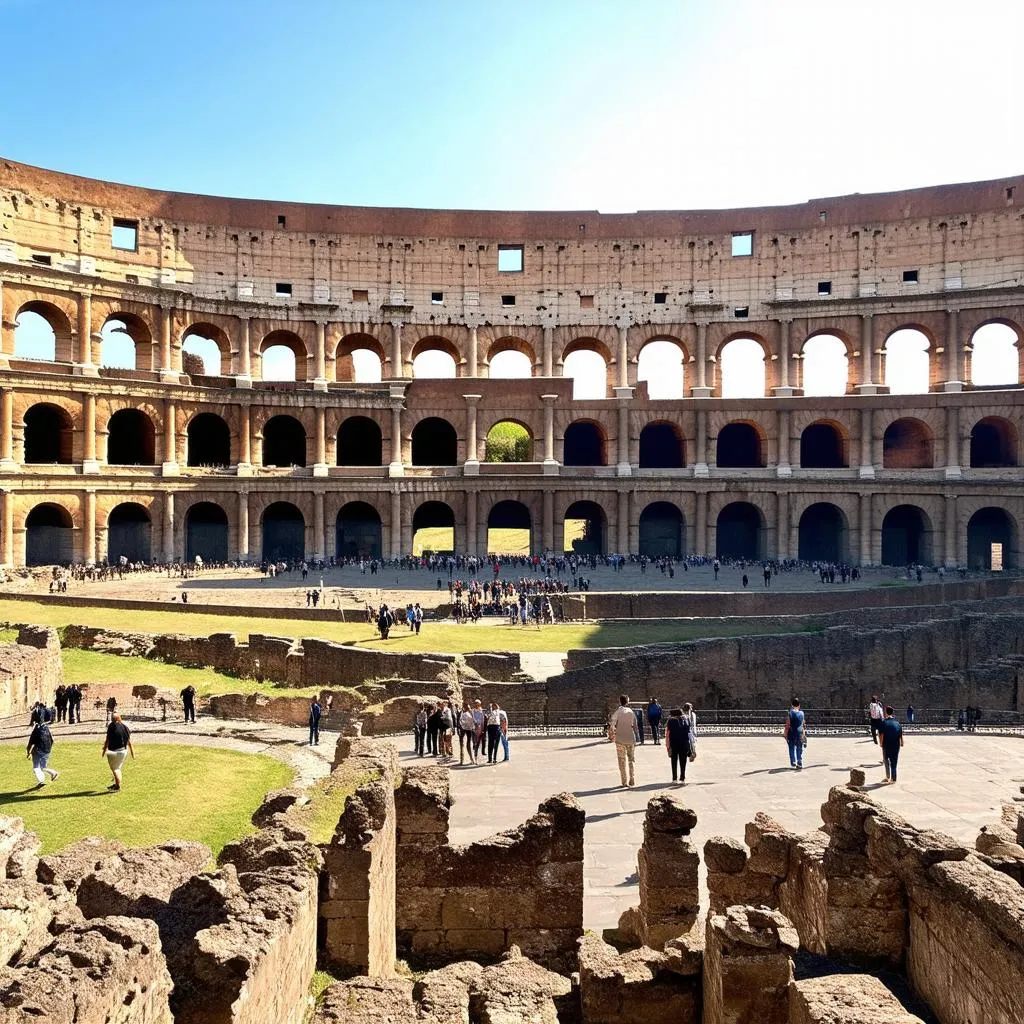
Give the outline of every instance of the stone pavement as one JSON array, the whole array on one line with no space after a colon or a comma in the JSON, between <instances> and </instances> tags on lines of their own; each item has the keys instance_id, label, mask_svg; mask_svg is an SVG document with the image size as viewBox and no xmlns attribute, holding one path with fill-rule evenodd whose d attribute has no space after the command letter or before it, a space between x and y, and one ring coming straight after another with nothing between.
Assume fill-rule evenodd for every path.
<instances>
[{"instance_id":1,"label":"stone pavement","mask_svg":"<svg viewBox=\"0 0 1024 1024\"><path fill-rule=\"evenodd\" d=\"M546 795L567 790L574 793L586 809L584 925L594 930L615 925L621 912L638 901L636 861L647 800L670 786L670 768L665 749L648 744L637 748L637 787L620 789L613 747L604 740L577 738L512 740L512 760L497 765L452 769L452 787L456 800L451 819L453 842L470 842L515 825L532 815ZM743 838L744 824L762 809L796 832L820 826L819 809L832 786L848 780L850 767L865 766L869 787L884 778L878 749L865 737L810 737L803 772L791 770L782 736L705 736L698 739L698 759L688 766L688 783L674 791L699 814L693 839L699 847L713 834ZM900 783L870 790L870 795L921 827L938 829L972 845L980 827L998 818L1000 805L1019 791L1024 769L1024 738L943 733L930 735L908 733L900 764Z\"/></svg>"}]
</instances>

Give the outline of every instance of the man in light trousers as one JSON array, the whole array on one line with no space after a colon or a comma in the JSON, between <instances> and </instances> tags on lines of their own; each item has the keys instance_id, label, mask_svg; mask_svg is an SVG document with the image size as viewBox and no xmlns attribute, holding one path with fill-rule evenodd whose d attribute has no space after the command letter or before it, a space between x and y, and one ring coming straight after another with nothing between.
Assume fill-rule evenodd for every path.
<instances>
[{"instance_id":1,"label":"man in light trousers","mask_svg":"<svg viewBox=\"0 0 1024 1024\"><path fill-rule=\"evenodd\" d=\"M629 707L629 697L623 693L619 699L621 704L612 714L609 724L609 737L615 744L622 787L635 785L634 759L635 745L638 739L635 714Z\"/></svg>"}]
</instances>

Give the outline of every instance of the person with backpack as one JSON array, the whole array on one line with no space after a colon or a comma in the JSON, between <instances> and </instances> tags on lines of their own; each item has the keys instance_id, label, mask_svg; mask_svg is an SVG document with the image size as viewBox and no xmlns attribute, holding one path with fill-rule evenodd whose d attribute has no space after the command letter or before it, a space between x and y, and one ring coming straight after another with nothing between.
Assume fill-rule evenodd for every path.
<instances>
[{"instance_id":1,"label":"person with backpack","mask_svg":"<svg viewBox=\"0 0 1024 1024\"><path fill-rule=\"evenodd\" d=\"M685 786L686 767L691 748L691 735L689 717L685 716L682 708L672 708L665 729L665 745L671 762L672 782L676 783L678 770L678 781Z\"/></svg>"},{"instance_id":2,"label":"person with backpack","mask_svg":"<svg viewBox=\"0 0 1024 1024\"><path fill-rule=\"evenodd\" d=\"M47 775L53 782L59 778L59 772L48 767L48 760L52 751L54 741L47 722L38 720L34 725L27 744L27 757L32 759L33 771L37 784L36 788L42 788L45 784Z\"/></svg>"},{"instance_id":3,"label":"person with backpack","mask_svg":"<svg viewBox=\"0 0 1024 1024\"><path fill-rule=\"evenodd\" d=\"M803 767L802 762L803 750L805 743L805 718L799 698L793 698L784 731L788 744L791 767L799 769Z\"/></svg>"}]
</instances>

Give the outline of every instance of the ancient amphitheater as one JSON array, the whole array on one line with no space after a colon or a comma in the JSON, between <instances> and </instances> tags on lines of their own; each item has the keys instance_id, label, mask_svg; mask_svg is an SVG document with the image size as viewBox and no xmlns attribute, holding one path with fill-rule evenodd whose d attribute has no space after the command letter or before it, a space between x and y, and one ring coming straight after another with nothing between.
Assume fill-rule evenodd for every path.
<instances>
[{"instance_id":1,"label":"ancient amphitheater","mask_svg":"<svg viewBox=\"0 0 1024 1024\"><path fill-rule=\"evenodd\" d=\"M259 559L410 553L420 529L440 529L454 551L483 554L492 529L528 530L533 551L580 547L611 551L1013 567L1022 515L1020 349L1024 319L1024 178L814 201L795 207L612 215L591 212L505 213L351 208L212 198L116 185L4 162L0 190L2 562L11 565L111 559ZM529 438L494 462L487 435L504 420L521 425Z\"/></svg>"}]
</instances>

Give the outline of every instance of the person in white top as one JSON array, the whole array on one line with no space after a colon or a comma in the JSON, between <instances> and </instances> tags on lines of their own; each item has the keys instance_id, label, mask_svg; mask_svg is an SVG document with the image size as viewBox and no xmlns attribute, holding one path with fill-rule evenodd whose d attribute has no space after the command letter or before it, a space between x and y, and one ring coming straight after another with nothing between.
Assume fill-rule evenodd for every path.
<instances>
[{"instance_id":1,"label":"person in white top","mask_svg":"<svg viewBox=\"0 0 1024 1024\"><path fill-rule=\"evenodd\" d=\"M869 708L869 715L871 734L873 743L878 744L881 727L884 717L884 709L877 696L873 694ZM882 759L884 762L884 755Z\"/></svg>"},{"instance_id":2,"label":"person in white top","mask_svg":"<svg viewBox=\"0 0 1024 1024\"><path fill-rule=\"evenodd\" d=\"M611 715L609 723L609 739L615 743L617 759L621 778L621 786L635 786L635 745L638 739L635 714L629 707L629 697L623 693L620 697L620 705Z\"/></svg>"}]
</instances>

